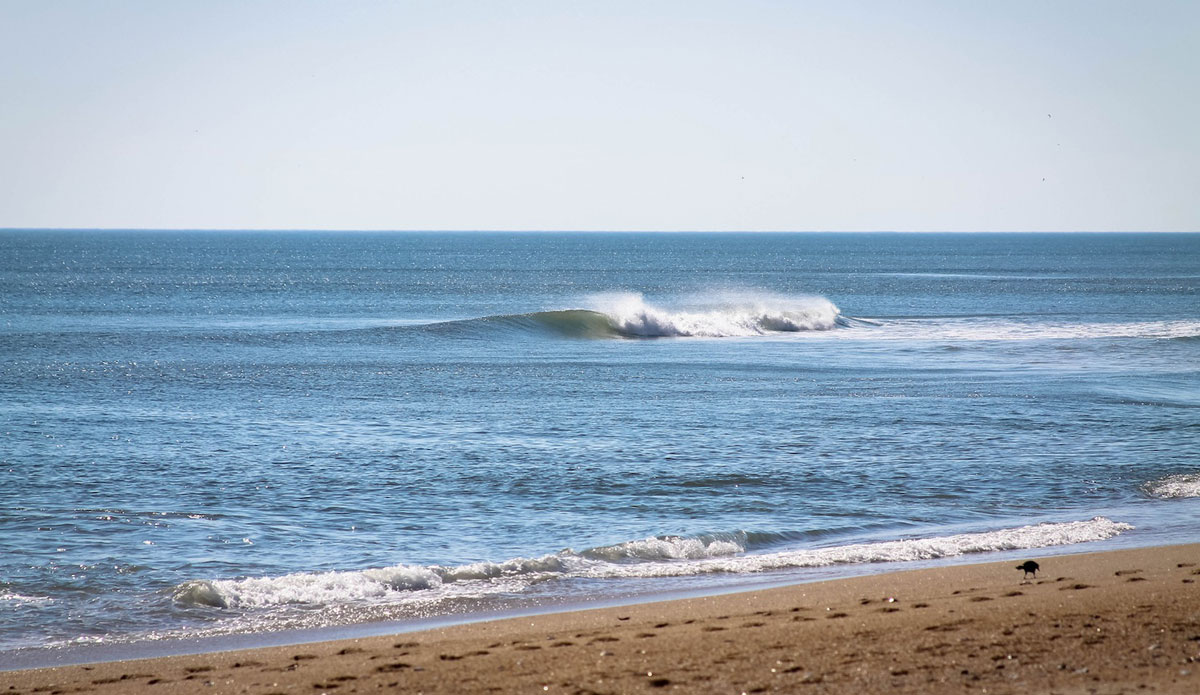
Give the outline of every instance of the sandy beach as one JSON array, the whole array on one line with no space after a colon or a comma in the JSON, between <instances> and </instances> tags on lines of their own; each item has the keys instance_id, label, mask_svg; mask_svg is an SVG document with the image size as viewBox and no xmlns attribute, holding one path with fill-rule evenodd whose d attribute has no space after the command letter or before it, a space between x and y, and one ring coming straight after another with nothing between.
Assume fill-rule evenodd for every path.
<instances>
[{"instance_id":1,"label":"sandy beach","mask_svg":"<svg viewBox=\"0 0 1200 695\"><path fill-rule=\"evenodd\" d=\"M1035 580L1003 562L899 572L735 594L483 622L403 635L270 648L0 673L1 691L8 693L431 693L541 692L580 693L677 692L700 693L1003 692L1040 693L1200 692L1200 544L1044 558Z\"/></svg>"}]
</instances>

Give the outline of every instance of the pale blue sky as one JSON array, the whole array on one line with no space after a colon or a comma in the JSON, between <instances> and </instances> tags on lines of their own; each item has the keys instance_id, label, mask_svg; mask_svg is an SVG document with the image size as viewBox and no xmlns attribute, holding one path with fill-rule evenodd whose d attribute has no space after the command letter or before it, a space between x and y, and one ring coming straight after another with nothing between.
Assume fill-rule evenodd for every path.
<instances>
[{"instance_id":1,"label":"pale blue sky","mask_svg":"<svg viewBox=\"0 0 1200 695\"><path fill-rule=\"evenodd\" d=\"M1200 230L1200 2L700 2L522 2L228 2L0 0L0 227L699 230Z\"/></svg>"}]
</instances>

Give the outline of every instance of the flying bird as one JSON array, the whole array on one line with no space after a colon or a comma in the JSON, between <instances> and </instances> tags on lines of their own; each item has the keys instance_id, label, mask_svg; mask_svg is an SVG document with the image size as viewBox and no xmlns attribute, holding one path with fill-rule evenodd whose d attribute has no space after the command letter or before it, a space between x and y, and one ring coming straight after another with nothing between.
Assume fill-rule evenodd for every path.
<instances>
[{"instance_id":1,"label":"flying bird","mask_svg":"<svg viewBox=\"0 0 1200 695\"><path fill-rule=\"evenodd\" d=\"M1036 579L1036 573L1040 568L1037 562L1031 560L1015 567L1017 570L1021 570L1025 572L1026 579L1031 572Z\"/></svg>"}]
</instances>

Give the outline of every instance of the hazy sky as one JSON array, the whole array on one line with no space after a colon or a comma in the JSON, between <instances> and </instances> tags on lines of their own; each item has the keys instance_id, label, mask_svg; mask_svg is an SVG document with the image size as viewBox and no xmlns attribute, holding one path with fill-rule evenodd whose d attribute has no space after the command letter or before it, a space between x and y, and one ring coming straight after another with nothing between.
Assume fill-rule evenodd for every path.
<instances>
[{"instance_id":1,"label":"hazy sky","mask_svg":"<svg viewBox=\"0 0 1200 695\"><path fill-rule=\"evenodd\" d=\"M1200 2L780 1L310 2L0 0L0 227L703 230L1200 230Z\"/></svg>"}]
</instances>

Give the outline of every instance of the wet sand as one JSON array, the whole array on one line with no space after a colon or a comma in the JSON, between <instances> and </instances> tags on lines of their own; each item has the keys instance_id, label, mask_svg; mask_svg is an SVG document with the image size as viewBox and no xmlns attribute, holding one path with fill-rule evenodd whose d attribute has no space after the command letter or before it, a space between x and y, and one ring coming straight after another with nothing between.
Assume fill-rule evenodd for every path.
<instances>
[{"instance_id":1,"label":"wet sand","mask_svg":"<svg viewBox=\"0 0 1200 695\"><path fill-rule=\"evenodd\" d=\"M1025 580L1013 561L883 574L728 595L483 622L401 635L250 650L0 673L0 693L315 693L625 693L638 692L739 693L789 692L806 693L1116 693L1137 692L1200 693L1200 544L1030 559L1042 564L1037 577Z\"/></svg>"}]
</instances>

